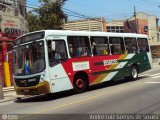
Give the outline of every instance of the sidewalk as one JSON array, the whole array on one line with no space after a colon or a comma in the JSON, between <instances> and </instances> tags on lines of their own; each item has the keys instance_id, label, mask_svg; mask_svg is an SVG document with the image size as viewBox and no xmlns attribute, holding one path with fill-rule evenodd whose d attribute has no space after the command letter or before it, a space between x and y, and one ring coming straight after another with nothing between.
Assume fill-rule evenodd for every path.
<instances>
[{"instance_id":1,"label":"sidewalk","mask_svg":"<svg viewBox=\"0 0 160 120\"><path fill-rule=\"evenodd\" d=\"M3 88L4 98L5 99L0 99L0 103L7 102L15 100L19 97L25 97L22 95L17 95L15 91L14 92L14 87L6 87L8 88Z\"/></svg>"}]
</instances>

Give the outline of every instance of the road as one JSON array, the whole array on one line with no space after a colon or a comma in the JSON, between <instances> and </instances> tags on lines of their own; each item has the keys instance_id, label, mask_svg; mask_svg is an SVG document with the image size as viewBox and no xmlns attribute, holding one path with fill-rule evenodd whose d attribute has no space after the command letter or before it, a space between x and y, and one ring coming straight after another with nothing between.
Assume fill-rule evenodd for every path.
<instances>
[{"instance_id":1,"label":"road","mask_svg":"<svg viewBox=\"0 0 160 120\"><path fill-rule=\"evenodd\" d=\"M63 92L55 94L39 96L32 97L20 100L8 102L6 103L0 104L0 114L4 114L11 115L8 117L17 117L21 119L28 120L47 120L53 118L56 120L61 119L71 120L78 119L98 119L97 117L92 115L99 114L103 116L97 116L103 118L105 114L137 114L141 115L146 114L156 114L160 113L160 71L160 66L156 66L158 67L153 69L149 71L139 75L139 79L135 81L125 81L109 82L96 86L92 86L87 92L80 94L74 94L70 91ZM160 119L160 116L148 116L151 117L155 117ZM134 115L129 117L135 117ZM139 116L142 120L141 116Z\"/></svg>"}]
</instances>

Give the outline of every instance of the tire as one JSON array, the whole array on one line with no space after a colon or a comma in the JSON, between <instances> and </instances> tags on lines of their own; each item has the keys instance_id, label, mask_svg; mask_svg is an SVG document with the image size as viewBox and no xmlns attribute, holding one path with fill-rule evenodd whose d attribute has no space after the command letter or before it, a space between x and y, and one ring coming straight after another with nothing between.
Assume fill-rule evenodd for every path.
<instances>
[{"instance_id":1,"label":"tire","mask_svg":"<svg viewBox=\"0 0 160 120\"><path fill-rule=\"evenodd\" d=\"M84 79L86 78L82 76L79 76L75 77L73 84L74 86L74 92L77 93L81 93L86 91L88 86L87 83L86 79Z\"/></svg>"},{"instance_id":2,"label":"tire","mask_svg":"<svg viewBox=\"0 0 160 120\"><path fill-rule=\"evenodd\" d=\"M131 68L130 79L132 80L136 80L138 77L138 68L136 66L132 66Z\"/></svg>"}]
</instances>

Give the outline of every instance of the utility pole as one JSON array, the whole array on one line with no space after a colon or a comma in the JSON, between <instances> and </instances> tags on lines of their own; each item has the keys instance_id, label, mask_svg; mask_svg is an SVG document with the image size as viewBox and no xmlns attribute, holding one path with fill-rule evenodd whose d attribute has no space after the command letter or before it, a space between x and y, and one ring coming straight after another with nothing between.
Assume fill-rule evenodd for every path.
<instances>
[{"instance_id":1,"label":"utility pole","mask_svg":"<svg viewBox=\"0 0 160 120\"><path fill-rule=\"evenodd\" d=\"M136 7L134 5L134 15L135 19L136 31L137 35L139 32L139 27L137 18Z\"/></svg>"}]
</instances>

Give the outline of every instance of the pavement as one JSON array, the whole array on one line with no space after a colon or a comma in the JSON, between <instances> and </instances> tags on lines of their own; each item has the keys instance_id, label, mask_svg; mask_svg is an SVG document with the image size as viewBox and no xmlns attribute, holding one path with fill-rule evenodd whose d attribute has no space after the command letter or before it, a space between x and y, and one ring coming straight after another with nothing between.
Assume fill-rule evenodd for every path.
<instances>
[{"instance_id":1,"label":"pavement","mask_svg":"<svg viewBox=\"0 0 160 120\"><path fill-rule=\"evenodd\" d=\"M3 88L4 98L2 99L0 99L0 104L6 102L13 101L17 99L18 98L24 98L28 96L21 95L17 95L15 91L13 86L11 87L7 87ZM153 63L153 68L155 68L160 67L160 65L157 63Z\"/></svg>"},{"instance_id":2,"label":"pavement","mask_svg":"<svg viewBox=\"0 0 160 120\"><path fill-rule=\"evenodd\" d=\"M23 98L26 96L22 95L17 95L15 91L13 86L11 87L7 87L3 88L3 97L5 98L1 99L0 98L0 103L2 103L12 101L17 99L18 98Z\"/></svg>"}]
</instances>

